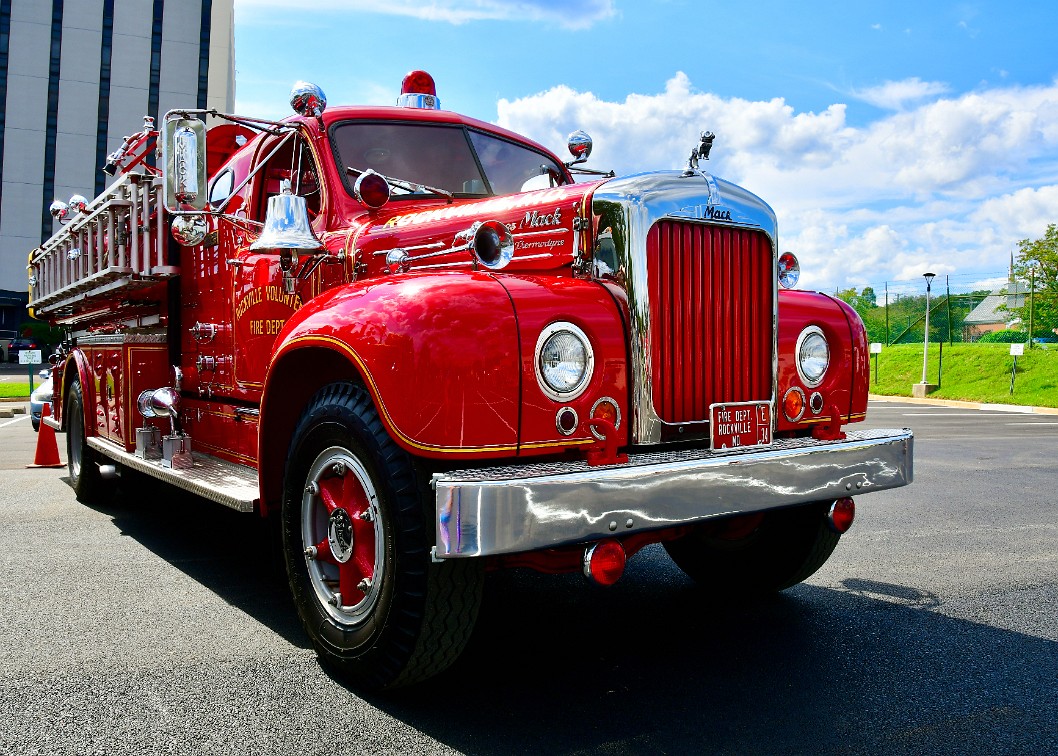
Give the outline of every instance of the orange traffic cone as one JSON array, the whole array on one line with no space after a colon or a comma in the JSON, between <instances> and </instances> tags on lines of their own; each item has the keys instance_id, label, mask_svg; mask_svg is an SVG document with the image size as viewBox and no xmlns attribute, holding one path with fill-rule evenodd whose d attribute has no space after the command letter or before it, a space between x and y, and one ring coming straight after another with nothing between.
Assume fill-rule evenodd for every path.
<instances>
[{"instance_id":1,"label":"orange traffic cone","mask_svg":"<svg viewBox=\"0 0 1058 756\"><path fill-rule=\"evenodd\" d=\"M34 463L26 468L49 468L62 467L64 463L60 461L54 429L44 421L50 416L50 403L44 403L38 434L38 440L35 453Z\"/></svg>"}]
</instances>

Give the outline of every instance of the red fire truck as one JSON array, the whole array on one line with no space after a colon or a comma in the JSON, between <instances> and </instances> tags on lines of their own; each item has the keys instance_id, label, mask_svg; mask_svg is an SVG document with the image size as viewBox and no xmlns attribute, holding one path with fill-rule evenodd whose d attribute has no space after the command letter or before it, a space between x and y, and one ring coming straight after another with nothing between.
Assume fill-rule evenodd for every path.
<instances>
[{"instance_id":1,"label":"red fire truck","mask_svg":"<svg viewBox=\"0 0 1058 756\"><path fill-rule=\"evenodd\" d=\"M29 257L31 308L70 334L55 356L54 428L66 433L71 486L82 501L103 495L109 479L129 468L277 525L295 604L320 658L365 687L393 687L423 680L454 662L476 619L485 571L522 566L548 572L580 571L595 584L613 584L634 552L659 541L684 572L718 594L776 591L802 581L822 565L853 521L853 496L911 482L913 439L909 430L853 430L868 406L868 349L863 325L852 308L824 294L795 290L798 261L779 249L775 214L760 198L704 169L714 135L704 133L684 168L621 177L584 167L592 142L582 131L571 134L569 162L516 133L441 109L431 77L415 71L407 77L396 107L328 107L319 87L299 82L291 95L296 117L271 121L201 110L170 111L156 130L151 120L108 159L107 171L120 176L101 196L52 206L64 227Z\"/></svg>"}]
</instances>

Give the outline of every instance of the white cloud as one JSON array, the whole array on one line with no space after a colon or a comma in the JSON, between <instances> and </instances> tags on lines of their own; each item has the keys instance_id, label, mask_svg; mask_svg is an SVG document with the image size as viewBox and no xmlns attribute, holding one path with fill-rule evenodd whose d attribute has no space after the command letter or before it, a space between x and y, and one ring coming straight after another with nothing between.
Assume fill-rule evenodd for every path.
<instances>
[{"instance_id":1,"label":"white cloud","mask_svg":"<svg viewBox=\"0 0 1058 756\"><path fill-rule=\"evenodd\" d=\"M949 88L946 84L939 82L925 82L916 77L899 81L887 81L881 85L860 90L852 90L851 96L867 103L883 109L894 110L902 110L909 104L915 103L927 98L931 98L948 92Z\"/></svg>"},{"instance_id":2,"label":"white cloud","mask_svg":"<svg viewBox=\"0 0 1058 756\"><path fill-rule=\"evenodd\" d=\"M584 29L615 14L614 0L507 0L361 0L235 0L240 11L267 7L324 10L333 13L361 13L366 12L410 17L422 20L462 24L471 22L492 20L531 21L552 24L569 29ZM256 21L252 16L247 16L246 22Z\"/></svg>"},{"instance_id":3,"label":"white cloud","mask_svg":"<svg viewBox=\"0 0 1058 756\"><path fill-rule=\"evenodd\" d=\"M658 94L630 94L622 101L609 101L564 85L522 99L498 102L498 123L560 150L569 131L584 127L596 140L590 166L615 169L619 174L682 167L701 130L718 133L708 168L764 197L779 214L782 248L794 250L802 260L804 284L828 290L860 281L860 285L917 277L924 271L984 277L1006 270L1010 251L1019 239L1039 236L1058 215L1058 84L1034 87L1000 87L932 101L889 114L863 126L848 125L845 106L838 102L819 112L798 112L783 100L751 101L696 91L687 75L678 72ZM935 98L938 86L914 79L887 85L906 105L915 94Z\"/></svg>"}]
</instances>

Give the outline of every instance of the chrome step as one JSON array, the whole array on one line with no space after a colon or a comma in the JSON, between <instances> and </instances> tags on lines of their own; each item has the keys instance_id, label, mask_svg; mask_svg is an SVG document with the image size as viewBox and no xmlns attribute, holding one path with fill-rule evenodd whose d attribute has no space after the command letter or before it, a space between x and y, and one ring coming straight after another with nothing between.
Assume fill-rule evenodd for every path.
<instances>
[{"instance_id":1,"label":"chrome step","mask_svg":"<svg viewBox=\"0 0 1058 756\"><path fill-rule=\"evenodd\" d=\"M164 467L159 462L146 460L126 451L115 443L98 437L91 437L86 440L90 447L122 465L159 479L209 500L242 512L253 513L259 503L259 488L257 471L251 468L226 461L198 451L193 452L194 464L191 469L176 469Z\"/></svg>"}]
</instances>

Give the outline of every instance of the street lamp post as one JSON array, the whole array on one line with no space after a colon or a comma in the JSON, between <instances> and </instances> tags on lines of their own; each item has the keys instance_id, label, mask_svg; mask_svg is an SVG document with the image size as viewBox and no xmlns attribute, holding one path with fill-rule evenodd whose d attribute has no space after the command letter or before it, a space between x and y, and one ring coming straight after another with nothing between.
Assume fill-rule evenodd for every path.
<instances>
[{"instance_id":1,"label":"street lamp post","mask_svg":"<svg viewBox=\"0 0 1058 756\"><path fill-rule=\"evenodd\" d=\"M927 366L929 338L929 321L930 299L931 283L936 274L928 272L923 274L926 282L926 307L925 318L924 341L924 349L922 379L922 384L927 384Z\"/></svg>"}]
</instances>

